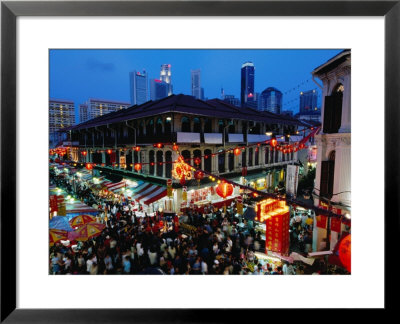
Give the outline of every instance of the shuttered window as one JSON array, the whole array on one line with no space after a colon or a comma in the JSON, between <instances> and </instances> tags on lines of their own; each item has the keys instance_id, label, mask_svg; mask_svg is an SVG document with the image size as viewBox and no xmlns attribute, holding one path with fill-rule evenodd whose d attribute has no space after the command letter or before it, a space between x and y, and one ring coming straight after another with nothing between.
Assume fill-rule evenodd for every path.
<instances>
[{"instance_id":1,"label":"shuttered window","mask_svg":"<svg viewBox=\"0 0 400 324\"><path fill-rule=\"evenodd\" d=\"M337 133L340 128L341 124L342 110L342 101L343 96L341 92L338 92L333 95L325 97L324 113L324 117L323 132L327 134L332 133Z\"/></svg>"},{"instance_id":2,"label":"shuttered window","mask_svg":"<svg viewBox=\"0 0 400 324\"><path fill-rule=\"evenodd\" d=\"M320 192L320 196L325 197L329 199L332 198L333 191L334 171L334 161L322 161L321 166L321 173Z\"/></svg>"}]
</instances>

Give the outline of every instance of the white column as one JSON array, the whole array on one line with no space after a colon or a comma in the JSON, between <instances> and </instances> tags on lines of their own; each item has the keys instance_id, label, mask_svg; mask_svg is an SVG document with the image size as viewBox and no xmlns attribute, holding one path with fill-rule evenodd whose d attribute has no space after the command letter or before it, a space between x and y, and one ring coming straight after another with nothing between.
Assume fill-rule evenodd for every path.
<instances>
[{"instance_id":1,"label":"white column","mask_svg":"<svg viewBox=\"0 0 400 324\"><path fill-rule=\"evenodd\" d=\"M333 194L341 193L342 194L332 196L332 201L337 202L341 202L347 205L351 205L351 159L350 138L350 134L344 138L338 139L335 154L335 166L334 177Z\"/></svg>"},{"instance_id":2,"label":"white column","mask_svg":"<svg viewBox=\"0 0 400 324\"><path fill-rule=\"evenodd\" d=\"M342 113L341 126L339 130L339 133L350 133L351 131L351 84L350 75L346 75L343 83L344 89L342 107Z\"/></svg>"}]
</instances>

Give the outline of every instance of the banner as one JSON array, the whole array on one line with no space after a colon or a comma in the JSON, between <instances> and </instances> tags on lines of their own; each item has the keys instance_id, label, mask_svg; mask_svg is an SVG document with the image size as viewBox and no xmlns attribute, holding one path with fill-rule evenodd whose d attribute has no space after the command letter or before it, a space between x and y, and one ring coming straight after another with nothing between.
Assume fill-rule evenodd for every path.
<instances>
[{"instance_id":1,"label":"banner","mask_svg":"<svg viewBox=\"0 0 400 324\"><path fill-rule=\"evenodd\" d=\"M290 212L285 212L287 213L275 215L268 218L266 222L266 250L281 253L288 253L289 249L289 226Z\"/></svg>"},{"instance_id":2,"label":"banner","mask_svg":"<svg viewBox=\"0 0 400 324\"><path fill-rule=\"evenodd\" d=\"M286 192L293 195L296 195L297 191L298 183L298 179L299 167L295 165L287 165L286 185Z\"/></svg>"},{"instance_id":3,"label":"banner","mask_svg":"<svg viewBox=\"0 0 400 324\"><path fill-rule=\"evenodd\" d=\"M340 233L341 229L341 223L342 223L340 219L336 217L332 217L331 220L331 231L334 231Z\"/></svg>"},{"instance_id":4,"label":"banner","mask_svg":"<svg viewBox=\"0 0 400 324\"><path fill-rule=\"evenodd\" d=\"M316 225L317 227L326 229L327 225L327 221L328 217L324 215L319 215L317 216L316 217Z\"/></svg>"},{"instance_id":5,"label":"banner","mask_svg":"<svg viewBox=\"0 0 400 324\"><path fill-rule=\"evenodd\" d=\"M50 211L51 213L59 211L58 210L57 197L56 195L52 195L51 194L49 203L50 207Z\"/></svg>"}]
</instances>

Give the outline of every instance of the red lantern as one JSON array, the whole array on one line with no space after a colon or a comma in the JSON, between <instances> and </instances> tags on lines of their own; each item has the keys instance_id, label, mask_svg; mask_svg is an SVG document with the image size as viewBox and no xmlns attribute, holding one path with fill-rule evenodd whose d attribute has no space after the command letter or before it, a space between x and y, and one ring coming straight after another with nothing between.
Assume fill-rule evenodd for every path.
<instances>
[{"instance_id":1,"label":"red lantern","mask_svg":"<svg viewBox=\"0 0 400 324\"><path fill-rule=\"evenodd\" d=\"M142 168L142 165L139 163L135 163L134 168L138 173Z\"/></svg>"},{"instance_id":2,"label":"red lantern","mask_svg":"<svg viewBox=\"0 0 400 324\"><path fill-rule=\"evenodd\" d=\"M239 148L235 148L234 150L234 154L235 156L239 156L241 154L241 150Z\"/></svg>"},{"instance_id":3,"label":"red lantern","mask_svg":"<svg viewBox=\"0 0 400 324\"><path fill-rule=\"evenodd\" d=\"M338 251L339 253L339 258L341 262L350 273L351 271L351 234L349 234L341 240Z\"/></svg>"},{"instance_id":4,"label":"red lantern","mask_svg":"<svg viewBox=\"0 0 400 324\"><path fill-rule=\"evenodd\" d=\"M180 179L180 184L183 186L186 184L185 177L184 173Z\"/></svg>"},{"instance_id":5,"label":"red lantern","mask_svg":"<svg viewBox=\"0 0 400 324\"><path fill-rule=\"evenodd\" d=\"M270 145L273 147L275 147L277 145L277 141L276 138L272 138L270 141Z\"/></svg>"},{"instance_id":6,"label":"red lantern","mask_svg":"<svg viewBox=\"0 0 400 324\"><path fill-rule=\"evenodd\" d=\"M107 151L108 154L111 154L112 152L111 148L110 150L109 148Z\"/></svg>"},{"instance_id":7,"label":"red lantern","mask_svg":"<svg viewBox=\"0 0 400 324\"><path fill-rule=\"evenodd\" d=\"M93 168L92 164L88 163L86 165L86 169L88 170L92 170Z\"/></svg>"},{"instance_id":8,"label":"red lantern","mask_svg":"<svg viewBox=\"0 0 400 324\"><path fill-rule=\"evenodd\" d=\"M194 159L194 163L197 165L200 165L201 163L201 159L197 157Z\"/></svg>"},{"instance_id":9,"label":"red lantern","mask_svg":"<svg viewBox=\"0 0 400 324\"><path fill-rule=\"evenodd\" d=\"M217 187L216 191L219 196L225 199L226 197L230 196L233 192L233 188L232 184L227 183L223 182L222 181Z\"/></svg>"},{"instance_id":10,"label":"red lantern","mask_svg":"<svg viewBox=\"0 0 400 324\"><path fill-rule=\"evenodd\" d=\"M199 180L199 181L203 179L204 177L204 172L203 172L199 170L197 170L194 174L195 179Z\"/></svg>"},{"instance_id":11,"label":"red lantern","mask_svg":"<svg viewBox=\"0 0 400 324\"><path fill-rule=\"evenodd\" d=\"M84 151L80 153L84 156L88 155L87 154L87 153L88 152Z\"/></svg>"},{"instance_id":12,"label":"red lantern","mask_svg":"<svg viewBox=\"0 0 400 324\"><path fill-rule=\"evenodd\" d=\"M133 150L137 152L141 151L140 150L140 147L136 146L137 147L133 147Z\"/></svg>"},{"instance_id":13,"label":"red lantern","mask_svg":"<svg viewBox=\"0 0 400 324\"><path fill-rule=\"evenodd\" d=\"M179 147L178 145L174 144L172 147L172 148L174 151L178 151Z\"/></svg>"},{"instance_id":14,"label":"red lantern","mask_svg":"<svg viewBox=\"0 0 400 324\"><path fill-rule=\"evenodd\" d=\"M299 148L299 149L303 149L305 147L304 143L300 143Z\"/></svg>"}]
</instances>

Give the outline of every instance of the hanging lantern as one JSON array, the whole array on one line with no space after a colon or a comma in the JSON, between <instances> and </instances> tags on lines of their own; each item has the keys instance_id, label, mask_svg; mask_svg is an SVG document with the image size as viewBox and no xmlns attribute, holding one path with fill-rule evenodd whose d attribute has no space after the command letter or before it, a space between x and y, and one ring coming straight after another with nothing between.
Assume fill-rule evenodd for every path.
<instances>
[{"instance_id":1,"label":"hanging lantern","mask_svg":"<svg viewBox=\"0 0 400 324\"><path fill-rule=\"evenodd\" d=\"M203 179L204 177L204 172L203 172L199 170L197 170L194 174L194 178L199 181Z\"/></svg>"},{"instance_id":2,"label":"hanging lantern","mask_svg":"<svg viewBox=\"0 0 400 324\"><path fill-rule=\"evenodd\" d=\"M276 147L278 142L277 142L276 138L272 138L270 141L270 145L273 147Z\"/></svg>"},{"instance_id":3,"label":"hanging lantern","mask_svg":"<svg viewBox=\"0 0 400 324\"><path fill-rule=\"evenodd\" d=\"M339 254L339 258L341 262L348 271L351 272L351 234L349 234L343 238L340 243L339 246L338 250Z\"/></svg>"},{"instance_id":4,"label":"hanging lantern","mask_svg":"<svg viewBox=\"0 0 400 324\"><path fill-rule=\"evenodd\" d=\"M241 154L241 150L239 148L235 148L234 151L233 150L235 156L239 156Z\"/></svg>"},{"instance_id":5,"label":"hanging lantern","mask_svg":"<svg viewBox=\"0 0 400 324\"><path fill-rule=\"evenodd\" d=\"M85 155L86 157L87 153L86 151L82 151L81 153L84 157Z\"/></svg>"},{"instance_id":6,"label":"hanging lantern","mask_svg":"<svg viewBox=\"0 0 400 324\"><path fill-rule=\"evenodd\" d=\"M172 147L172 148L174 151L178 151L179 147L178 145L174 144Z\"/></svg>"},{"instance_id":7,"label":"hanging lantern","mask_svg":"<svg viewBox=\"0 0 400 324\"><path fill-rule=\"evenodd\" d=\"M109 148L107 151L108 154L111 154L112 152L111 148L110 150Z\"/></svg>"},{"instance_id":8,"label":"hanging lantern","mask_svg":"<svg viewBox=\"0 0 400 324\"><path fill-rule=\"evenodd\" d=\"M134 168L138 173L142 168L142 165L139 163L135 163Z\"/></svg>"},{"instance_id":9,"label":"hanging lantern","mask_svg":"<svg viewBox=\"0 0 400 324\"><path fill-rule=\"evenodd\" d=\"M194 162L196 165L200 165L201 163L201 159L198 157L197 156L194 160Z\"/></svg>"},{"instance_id":10,"label":"hanging lantern","mask_svg":"<svg viewBox=\"0 0 400 324\"><path fill-rule=\"evenodd\" d=\"M300 143L299 145L299 149L303 149L305 145L303 144L305 143Z\"/></svg>"},{"instance_id":11,"label":"hanging lantern","mask_svg":"<svg viewBox=\"0 0 400 324\"><path fill-rule=\"evenodd\" d=\"M132 148L134 151L139 152L140 151L140 147L138 146L136 146Z\"/></svg>"},{"instance_id":12,"label":"hanging lantern","mask_svg":"<svg viewBox=\"0 0 400 324\"><path fill-rule=\"evenodd\" d=\"M88 163L86 165L86 169L88 170L92 170L93 168L92 164Z\"/></svg>"},{"instance_id":13,"label":"hanging lantern","mask_svg":"<svg viewBox=\"0 0 400 324\"><path fill-rule=\"evenodd\" d=\"M219 196L225 199L226 197L230 196L233 192L233 188L232 184L224 182L221 182L217 187L216 191Z\"/></svg>"}]
</instances>

